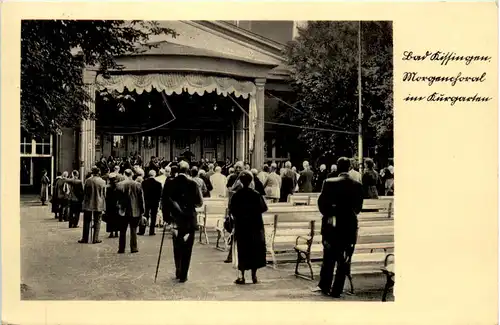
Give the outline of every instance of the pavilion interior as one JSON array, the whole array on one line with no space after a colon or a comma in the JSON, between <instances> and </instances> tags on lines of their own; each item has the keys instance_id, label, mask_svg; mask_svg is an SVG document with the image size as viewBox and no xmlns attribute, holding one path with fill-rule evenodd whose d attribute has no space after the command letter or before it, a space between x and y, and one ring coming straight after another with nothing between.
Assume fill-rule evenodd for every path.
<instances>
[{"instance_id":1,"label":"pavilion interior","mask_svg":"<svg viewBox=\"0 0 500 325\"><path fill-rule=\"evenodd\" d=\"M203 157L222 161L229 157L230 159L241 158L243 148L238 148L246 145L245 138L247 134L247 117L243 110L248 113L249 100L231 95L238 105L231 98L218 95L215 91L201 95L187 93L167 95L154 90L140 94L126 90L122 95L129 95L131 99L118 101L100 96L96 96L96 137L96 158L114 156L123 157L138 152L146 162L152 156L162 157L169 160L179 156L188 145L197 159Z\"/></svg>"}]
</instances>

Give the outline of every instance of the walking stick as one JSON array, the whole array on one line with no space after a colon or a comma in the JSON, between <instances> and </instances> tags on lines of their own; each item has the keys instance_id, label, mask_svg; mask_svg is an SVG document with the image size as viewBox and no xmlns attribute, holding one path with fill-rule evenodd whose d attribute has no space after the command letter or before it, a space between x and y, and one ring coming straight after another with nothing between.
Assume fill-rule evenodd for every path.
<instances>
[{"instance_id":1,"label":"walking stick","mask_svg":"<svg viewBox=\"0 0 500 325\"><path fill-rule=\"evenodd\" d=\"M158 273L159 269L160 262L162 250L164 239L166 231L167 226L166 228L165 222L163 225L163 230L161 242L160 246L159 253L156 270L154 282L156 283Z\"/></svg>"},{"instance_id":2,"label":"walking stick","mask_svg":"<svg viewBox=\"0 0 500 325\"><path fill-rule=\"evenodd\" d=\"M89 224L90 230L90 239L89 239L92 243L94 242L93 235L93 231L94 223L93 218L91 218L90 225Z\"/></svg>"}]
</instances>

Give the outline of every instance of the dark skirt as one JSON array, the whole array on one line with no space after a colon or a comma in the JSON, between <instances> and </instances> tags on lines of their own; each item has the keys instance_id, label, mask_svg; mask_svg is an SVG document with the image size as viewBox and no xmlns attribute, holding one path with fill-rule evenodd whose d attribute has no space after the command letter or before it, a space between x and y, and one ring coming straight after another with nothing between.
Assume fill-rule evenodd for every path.
<instances>
[{"instance_id":1,"label":"dark skirt","mask_svg":"<svg viewBox=\"0 0 500 325\"><path fill-rule=\"evenodd\" d=\"M248 231L248 229L243 229L241 234L238 233L237 227L235 230L235 236L237 249L238 263L238 270L242 271L249 270L255 270L266 266L266 252L265 235L264 230L256 231Z\"/></svg>"},{"instance_id":2,"label":"dark skirt","mask_svg":"<svg viewBox=\"0 0 500 325\"><path fill-rule=\"evenodd\" d=\"M120 226L119 221L119 216L116 214L106 214L105 220L106 224L106 232L109 233L119 231Z\"/></svg>"}]
</instances>

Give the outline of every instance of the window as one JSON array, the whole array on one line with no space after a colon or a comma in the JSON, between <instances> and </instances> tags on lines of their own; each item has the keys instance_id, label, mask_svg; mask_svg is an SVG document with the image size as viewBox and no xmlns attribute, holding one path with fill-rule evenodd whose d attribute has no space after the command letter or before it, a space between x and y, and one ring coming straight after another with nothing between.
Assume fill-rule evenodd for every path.
<instances>
[{"instance_id":1,"label":"window","mask_svg":"<svg viewBox=\"0 0 500 325\"><path fill-rule=\"evenodd\" d=\"M124 148L125 146L124 136L113 136L113 148Z\"/></svg>"},{"instance_id":2,"label":"window","mask_svg":"<svg viewBox=\"0 0 500 325\"><path fill-rule=\"evenodd\" d=\"M43 155L50 155L51 153L51 145L50 136L46 136L48 137L36 137L36 144L35 142L36 150L36 154Z\"/></svg>"},{"instance_id":3,"label":"window","mask_svg":"<svg viewBox=\"0 0 500 325\"><path fill-rule=\"evenodd\" d=\"M20 147L21 154L32 154L32 137L29 135L25 134L21 134L21 149Z\"/></svg>"},{"instance_id":4,"label":"window","mask_svg":"<svg viewBox=\"0 0 500 325\"><path fill-rule=\"evenodd\" d=\"M147 149L151 149L155 147L155 145L154 138L151 136L143 136L141 139L141 144L142 148Z\"/></svg>"}]
</instances>

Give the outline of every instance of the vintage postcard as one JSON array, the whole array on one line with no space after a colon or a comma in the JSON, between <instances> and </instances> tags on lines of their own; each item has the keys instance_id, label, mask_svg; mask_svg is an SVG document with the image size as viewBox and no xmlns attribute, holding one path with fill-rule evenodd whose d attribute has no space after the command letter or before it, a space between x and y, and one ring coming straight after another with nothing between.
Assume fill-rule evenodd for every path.
<instances>
[{"instance_id":1,"label":"vintage postcard","mask_svg":"<svg viewBox=\"0 0 500 325\"><path fill-rule=\"evenodd\" d=\"M268 3L260 2L13 3L2 4L2 147L2 322L9 324L205 324L306 323L359 324L496 324L498 315L498 200L498 19L496 3L310 2Z\"/></svg>"}]
</instances>

